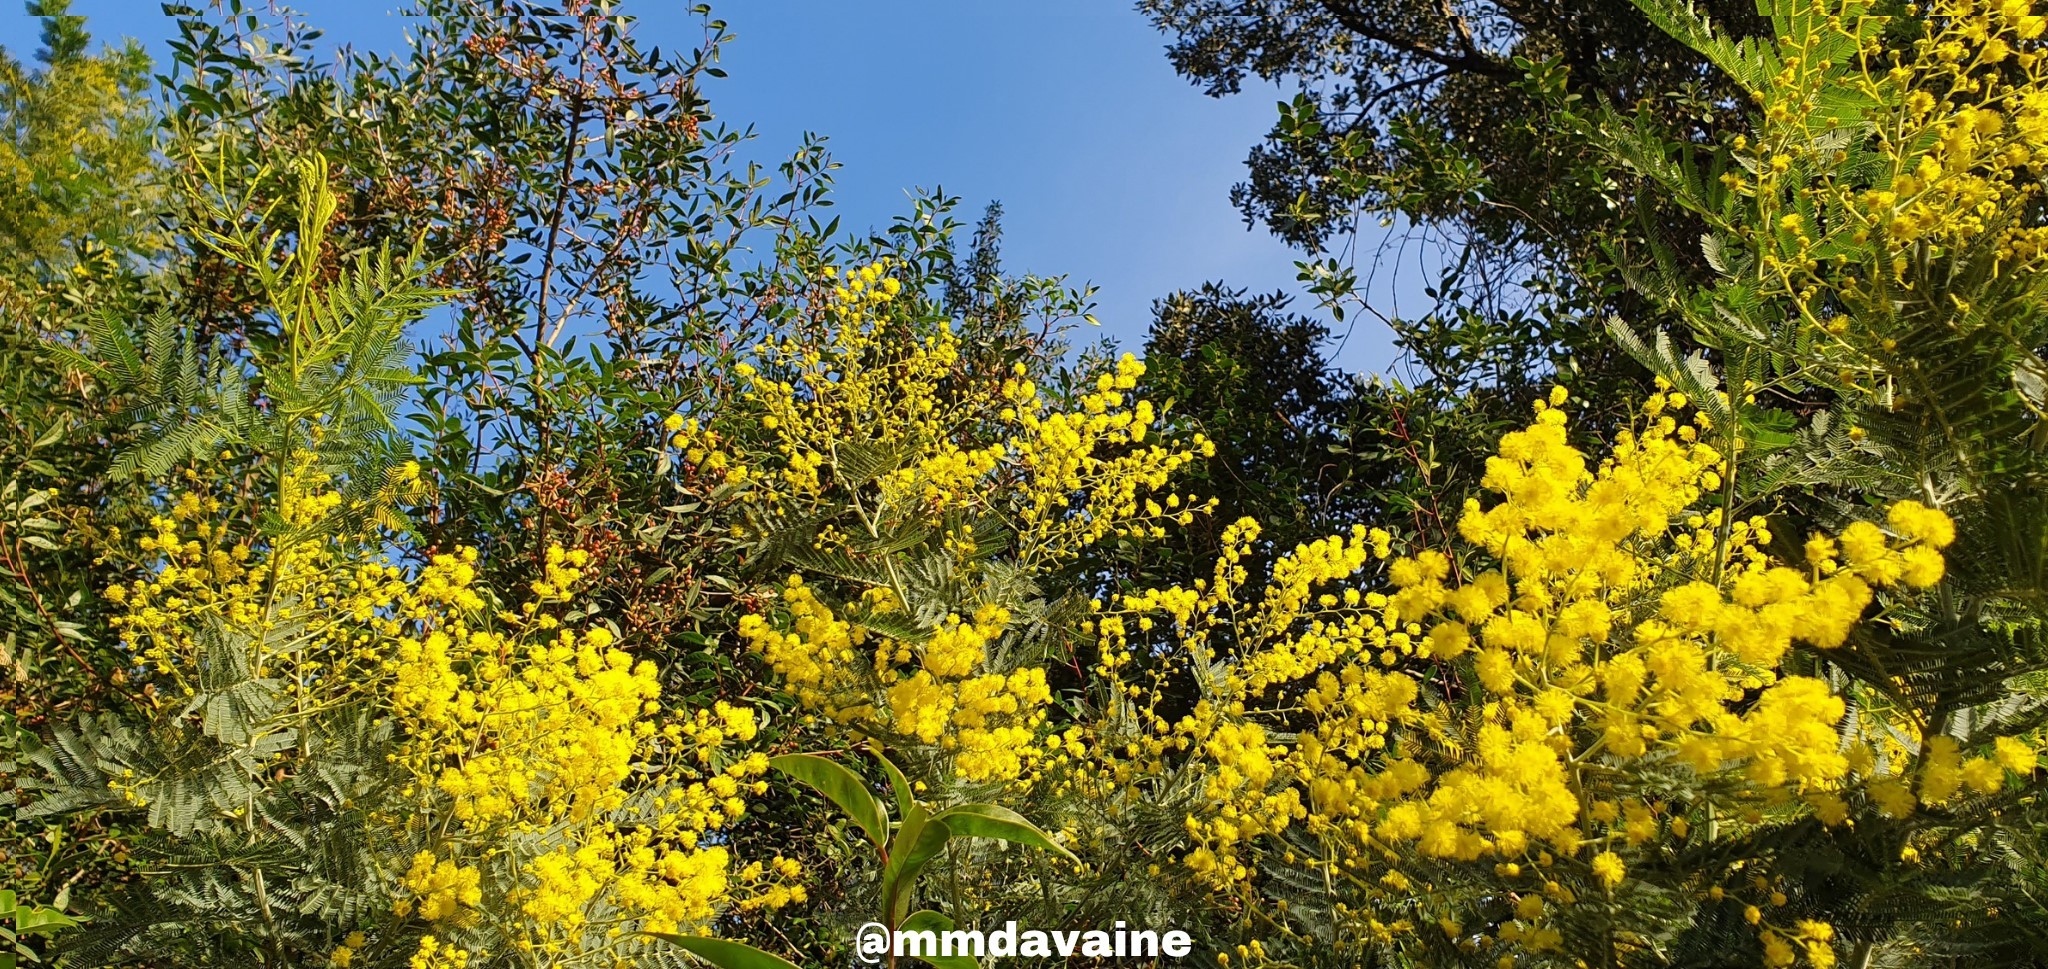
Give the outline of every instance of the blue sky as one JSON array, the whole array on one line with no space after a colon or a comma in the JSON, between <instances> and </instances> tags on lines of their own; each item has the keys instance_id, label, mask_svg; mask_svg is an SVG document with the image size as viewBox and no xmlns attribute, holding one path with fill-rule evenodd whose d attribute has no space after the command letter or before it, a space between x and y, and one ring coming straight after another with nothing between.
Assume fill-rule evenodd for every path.
<instances>
[{"instance_id":1,"label":"blue sky","mask_svg":"<svg viewBox=\"0 0 2048 969\"><path fill-rule=\"evenodd\" d=\"M758 157L774 160L796 146L806 130L826 134L837 162L837 211L847 228L880 227L906 208L913 188L939 188L961 197L967 222L992 198L1005 205L1005 268L1095 282L1103 331L1128 346L1142 342L1154 298L1215 279L1257 291L1298 291L1293 252L1260 229L1247 230L1227 197L1248 149L1270 126L1280 92L1269 87L1222 100L1208 98L1174 74L1162 53L1165 39L1123 0L726 0L713 8L737 37L723 52L730 77L707 89L714 112L729 123L756 126ZM385 0L303 0L293 5L335 42L382 50L402 50L404 21ZM74 0L98 40L134 35L161 57L168 26L156 0ZM683 0L626 0L621 11L639 17L641 42L681 48L701 42L702 28ZM1347 370L1381 370L1390 360L1387 333L1377 322L1355 320L1339 326L1330 351ZM27 56L37 46L37 22L15 7L0 17L0 44ZM1297 295L1295 309L1313 312L1312 301Z\"/></svg>"}]
</instances>

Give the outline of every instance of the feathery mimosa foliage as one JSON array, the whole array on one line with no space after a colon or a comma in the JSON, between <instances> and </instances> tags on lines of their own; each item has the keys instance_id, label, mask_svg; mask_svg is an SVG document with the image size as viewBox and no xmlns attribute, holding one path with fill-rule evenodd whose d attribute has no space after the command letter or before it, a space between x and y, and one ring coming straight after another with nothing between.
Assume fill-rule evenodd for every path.
<instances>
[{"instance_id":1,"label":"feathery mimosa foliage","mask_svg":"<svg viewBox=\"0 0 2048 969\"><path fill-rule=\"evenodd\" d=\"M388 386L411 376L391 365L403 329L436 295L387 254L322 281L313 260L334 207L321 163L299 166L297 251L276 252L274 235L218 234L221 253L252 271L278 318L277 354L201 356L187 333L175 380L112 322L95 330L96 380L127 380L159 428L132 463L146 475L189 462L205 468L242 460L272 484L241 508L195 489L179 489L135 548L144 576L105 593L126 608L112 627L151 675L152 691L139 723L91 720L36 755L57 786L35 809L43 814L94 807L145 812L146 873L80 936L70 958L87 963L179 954L200 963L456 966L518 955L551 965L606 964L658 945L640 932L701 929L726 905L773 908L804 897L793 861L732 866L728 848L706 840L764 791L765 756L736 751L757 732L752 711L729 704L663 717L656 668L617 649L610 626L562 622L588 552L554 549L517 608L478 585L473 548L435 554L419 569L400 568L388 507L421 491L417 462L388 468L376 443L391 427ZM147 352L168 349L161 320Z\"/></svg>"}]
</instances>

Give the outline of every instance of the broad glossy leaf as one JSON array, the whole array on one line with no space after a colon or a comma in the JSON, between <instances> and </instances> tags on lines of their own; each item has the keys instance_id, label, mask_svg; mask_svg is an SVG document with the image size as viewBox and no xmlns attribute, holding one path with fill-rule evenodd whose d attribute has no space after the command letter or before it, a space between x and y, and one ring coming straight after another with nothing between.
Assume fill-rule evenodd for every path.
<instances>
[{"instance_id":1,"label":"broad glossy leaf","mask_svg":"<svg viewBox=\"0 0 2048 969\"><path fill-rule=\"evenodd\" d=\"M941 913L927 909L911 914L900 923L897 932L927 931L941 933L955 928L955 921ZM979 969L979 960L970 955L920 955L914 957L938 969Z\"/></svg>"},{"instance_id":2,"label":"broad glossy leaf","mask_svg":"<svg viewBox=\"0 0 2048 969\"><path fill-rule=\"evenodd\" d=\"M928 817L926 810L913 804L891 845L889 863L884 874L884 892L891 918L899 922L907 910L914 893L916 880L933 857L943 850L953 834L945 823Z\"/></svg>"},{"instance_id":3,"label":"broad glossy leaf","mask_svg":"<svg viewBox=\"0 0 2048 969\"><path fill-rule=\"evenodd\" d=\"M870 746L870 753L881 765L889 780L899 814L907 818L915 802L914 793L908 780L902 772L887 756L879 745Z\"/></svg>"},{"instance_id":4,"label":"broad glossy leaf","mask_svg":"<svg viewBox=\"0 0 2048 969\"><path fill-rule=\"evenodd\" d=\"M955 836L992 838L1048 850L1070 860L1079 861L1076 856L1022 816L1006 808L991 804L967 804L948 809L933 820L944 823Z\"/></svg>"},{"instance_id":5,"label":"broad glossy leaf","mask_svg":"<svg viewBox=\"0 0 2048 969\"><path fill-rule=\"evenodd\" d=\"M770 766L810 786L835 804L858 825L878 849L887 843L889 835L889 817L885 806L868 790L860 777L845 767L827 758L810 754L788 754L769 759Z\"/></svg>"},{"instance_id":6,"label":"broad glossy leaf","mask_svg":"<svg viewBox=\"0 0 2048 969\"><path fill-rule=\"evenodd\" d=\"M702 960L721 969L799 969L795 965L779 957L739 942L709 937L679 935L667 933L648 933L653 936L682 948Z\"/></svg>"}]
</instances>

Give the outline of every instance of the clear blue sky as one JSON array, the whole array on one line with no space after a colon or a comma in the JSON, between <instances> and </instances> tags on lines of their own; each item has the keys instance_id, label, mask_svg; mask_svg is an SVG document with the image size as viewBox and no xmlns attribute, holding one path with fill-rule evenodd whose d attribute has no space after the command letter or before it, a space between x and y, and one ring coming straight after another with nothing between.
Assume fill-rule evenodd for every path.
<instances>
[{"instance_id":1,"label":"clear blue sky","mask_svg":"<svg viewBox=\"0 0 2048 969\"><path fill-rule=\"evenodd\" d=\"M991 198L1005 205L1005 268L1095 282L1104 332L1130 347L1142 342L1154 298L1213 279L1258 291L1298 291L1292 252L1261 229L1247 230L1227 196L1242 175L1245 153L1274 120L1277 91L1253 89L1230 99L1210 99L1175 75L1163 55L1164 37L1121 0L726 0L713 5L737 37L723 52L730 77L707 89L713 111L728 123L756 126L758 158L779 159L809 130L827 135L837 162L837 211L848 228L880 227L906 208L911 189L940 187L963 200L963 220L971 221ZM305 0L293 5L334 42L381 50L402 50L404 23L393 0ZM97 40L135 36L161 58L169 27L156 0L74 0ZM703 31L684 0L626 0L621 11L639 17L641 42L682 49L700 42ZM1330 350L1347 370L1382 370L1391 356L1384 327L1368 319L1340 325ZM37 46L37 23L13 4L0 18L0 44L28 56ZM1295 309L1313 312L1311 300L1297 295Z\"/></svg>"}]
</instances>

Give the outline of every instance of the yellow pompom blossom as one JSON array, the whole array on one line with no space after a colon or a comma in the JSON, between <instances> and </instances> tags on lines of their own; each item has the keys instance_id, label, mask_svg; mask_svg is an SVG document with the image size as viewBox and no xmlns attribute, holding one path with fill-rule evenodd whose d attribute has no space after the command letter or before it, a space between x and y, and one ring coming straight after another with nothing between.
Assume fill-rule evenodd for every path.
<instances>
[{"instance_id":1,"label":"yellow pompom blossom","mask_svg":"<svg viewBox=\"0 0 2048 969\"><path fill-rule=\"evenodd\" d=\"M329 963L339 969L347 969L354 964L356 954L368 944L367 935L360 931L354 931L345 936L341 945L337 946L329 955Z\"/></svg>"},{"instance_id":2,"label":"yellow pompom blossom","mask_svg":"<svg viewBox=\"0 0 2048 969\"><path fill-rule=\"evenodd\" d=\"M505 609L478 583L478 554L455 548L411 572L385 560L376 535L327 527L344 499L303 460L285 482L279 514L293 531L265 546L207 520L219 506L189 495L176 501L141 544L161 558L152 575L109 592L126 610L116 624L147 666L186 698L219 688L203 671L246 663L254 687L279 683L276 700L240 701L266 714L250 729L280 738L317 729L318 717L368 709L393 738L386 760L402 780L362 809L409 851L389 861L395 931L421 932L413 966L457 967L508 944L551 965L611 965L648 945L643 931L701 931L724 910L777 907L804 899L800 867L785 859L736 867L720 832L765 791L766 755L743 750L758 731L754 711L720 701L708 708L664 713L655 666L624 652L604 625L573 629L558 620L589 560L583 550L550 549L519 609ZM291 742L252 742L258 771L281 778L299 769L306 752ZM131 803L150 803L153 783L130 776L116 782ZM329 957L339 967L355 961L366 940L355 936Z\"/></svg>"},{"instance_id":3,"label":"yellow pompom blossom","mask_svg":"<svg viewBox=\"0 0 2048 969\"><path fill-rule=\"evenodd\" d=\"M1764 518L1724 523L1718 510L1691 511L1727 472L1682 395L1659 393L1597 463L1569 442L1562 390L1537 405L1534 424L1504 436L1482 482L1494 500L1468 502L1458 526L1466 547L1390 558L1390 536L1366 528L1301 546L1279 559L1257 610L1236 605L1258 528L1247 520L1225 533L1225 552L1209 582L1121 596L1096 617L1115 709L1070 754L1064 782L1106 800L1194 769L1204 777L1202 806L1187 816L1189 869L1218 888L1256 893L1262 857L1285 857L1361 888L1358 931L1394 937L1443 918L1470 927L1480 913L1440 910L1411 890L1425 871L1465 870L1499 890L1537 892L1555 906L1577 901L1568 875L1594 890L1627 892L1634 846L1685 838L1713 812L1815 811L1854 792L1879 800L1905 785L1881 767L1855 768L1840 744L1845 705L1826 681L1786 667L1795 648L1840 648L1883 590L1938 583L1954 526L1940 510L1909 501L1806 543L1807 559L1784 564L1764 551L1774 539ZM1170 720L1160 710L1162 667L1127 682L1120 650L1135 627L1167 622L1202 696L1193 711ZM1987 767L1966 767L1953 740L1936 737L1918 759L1923 796L1955 790ZM1553 951L1561 938L1536 906L1494 936L1511 951ZM1620 781L1637 769L1684 770L1701 779L1684 801L1645 796ZM1353 577L1384 560L1387 589L1366 592ZM1325 846L1321 860L1297 855L1303 835ZM1817 935L1776 930L1788 945Z\"/></svg>"},{"instance_id":4,"label":"yellow pompom blossom","mask_svg":"<svg viewBox=\"0 0 2048 969\"><path fill-rule=\"evenodd\" d=\"M437 859L432 851L422 851L415 855L411 867L399 882L410 895L394 906L400 915L416 914L429 923L451 918L462 908L476 908L482 901L479 871L472 867L459 867L450 861Z\"/></svg>"},{"instance_id":5,"label":"yellow pompom blossom","mask_svg":"<svg viewBox=\"0 0 2048 969\"><path fill-rule=\"evenodd\" d=\"M920 322L898 302L903 290L883 262L825 274L812 319L759 346L754 363L738 367L764 442L744 460L747 500L764 534L793 521L817 521L795 563L816 565L788 578L774 611L741 619L738 633L776 671L809 712L852 730L936 749L957 776L975 782L1027 781L1046 750L1040 738L1051 693L1045 673L1019 646L1038 617L1017 615L1024 602L1013 577L1067 563L1104 538L1151 538L1207 507L1166 490L1170 475L1214 446L1197 435L1184 445L1156 441L1154 406L1129 397L1144 365L1127 354L1062 409L1051 405L1021 363L1001 373L972 373L950 324Z\"/></svg>"},{"instance_id":6,"label":"yellow pompom blossom","mask_svg":"<svg viewBox=\"0 0 2048 969\"><path fill-rule=\"evenodd\" d=\"M1625 866L1620 857L1611 851L1602 851L1592 859L1590 866L1592 874L1597 882L1610 889L1618 885L1623 881L1626 871Z\"/></svg>"},{"instance_id":7,"label":"yellow pompom blossom","mask_svg":"<svg viewBox=\"0 0 2048 969\"><path fill-rule=\"evenodd\" d=\"M408 969L467 969L470 963L471 953L467 950L445 942L431 935L420 938L417 949L407 964Z\"/></svg>"},{"instance_id":8,"label":"yellow pompom blossom","mask_svg":"<svg viewBox=\"0 0 2048 969\"><path fill-rule=\"evenodd\" d=\"M669 447L679 455L692 473L715 484L740 485L748 481L748 468L733 459L723 435L705 427L701 419L673 413L664 418L663 425Z\"/></svg>"}]
</instances>

